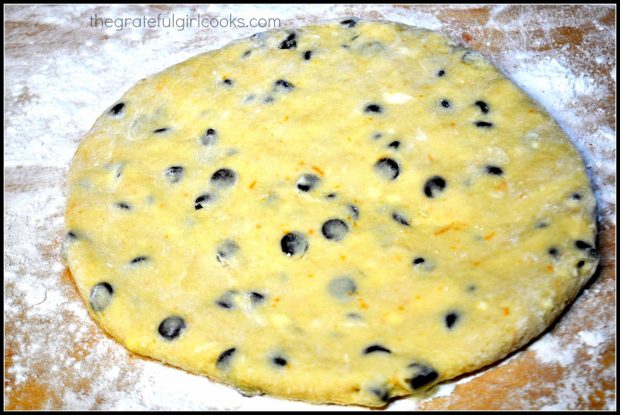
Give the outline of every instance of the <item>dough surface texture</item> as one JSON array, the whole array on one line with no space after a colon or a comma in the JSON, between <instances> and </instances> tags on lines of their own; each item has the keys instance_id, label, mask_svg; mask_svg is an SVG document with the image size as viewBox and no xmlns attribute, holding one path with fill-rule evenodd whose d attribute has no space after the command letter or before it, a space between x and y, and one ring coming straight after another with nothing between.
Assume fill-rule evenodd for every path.
<instances>
[{"instance_id":1,"label":"dough surface texture","mask_svg":"<svg viewBox=\"0 0 620 415\"><path fill-rule=\"evenodd\" d=\"M389 22L348 21L262 33L190 59L139 82L100 116L77 150L70 170L64 253L83 300L99 326L130 350L234 386L247 393L263 393L312 402L384 406L390 398L424 391L436 383L491 364L540 334L576 295L597 268L595 201L581 156L552 118L480 55L451 43L438 33Z\"/></svg>"}]
</instances>

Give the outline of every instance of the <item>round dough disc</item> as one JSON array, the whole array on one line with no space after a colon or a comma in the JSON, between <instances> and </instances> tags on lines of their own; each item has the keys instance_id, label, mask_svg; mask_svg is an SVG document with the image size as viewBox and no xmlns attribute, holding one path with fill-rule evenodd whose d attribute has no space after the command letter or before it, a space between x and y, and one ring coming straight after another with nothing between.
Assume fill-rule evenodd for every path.
<instances>
[{"instance_id":1,"label":"round dough disc","mask_svg":"<svg viewBox=\"0 0 620 415\"><path fill-rule=\"evenodd\" d=\"M66 256L78 288L94 320L129 350L234 386L247 393L266 393L304 401L383 406L390 398L420 392L441 381L495 362L542 332L587 281L597 267L595 201L581 157L552 118L480 55L451 43L438 33L389 22L367 22L352 20L259 34L195 57L139 82L101 116L76 151L69 177Z\"/></svg>"}]
</instances>

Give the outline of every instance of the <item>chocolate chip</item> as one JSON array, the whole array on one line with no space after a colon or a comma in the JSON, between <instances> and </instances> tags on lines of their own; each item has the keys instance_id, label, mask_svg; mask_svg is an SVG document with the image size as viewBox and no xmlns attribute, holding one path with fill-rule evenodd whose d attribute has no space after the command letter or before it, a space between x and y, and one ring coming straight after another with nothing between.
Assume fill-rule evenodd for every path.
<instances>
[{"instance_id":1,"label":"chocolate chip","mask_svg":"<svg viewBox=\"0 0 620 415\"><path fill-rule=\"evenodd\" d=\"M575 247L578 249L586 251L589 255L596 257L597 255L596 249L590 244L584 241L580 240L576 240L575 243Z\"/></svg>"},{"instance_id":2,"label":"chocolate chip","mask_svg":"<svg viewBox=\"0 0 620 415\"><path fill-rule=\"evenodd\" d=\"M219 187L229 187L235 184L236 178L236 173L232 170L228 168L222 168L213 173L210 180L215 185Z\"/></svg>"},{"instance_id":3,"label":"chocolate chip","mask_svg":"<svg viewBox=\"0 0 620 415\"><path fill-rule=\"evenodd\" d=\"M583 260L579 260L581 261L578 261L576 265L578 267L576 268L580 268L583 267L585 265L585 261Z\"/></svg>"},{"instance_id":4,"label":"chocolate chip","mask_svg":"<svg viewBox=\"0 0 620 415\"><path fill-rule=\"evenodd\" d=\"M393 212L392 215L393 220L398 223L405 226L410 226L410 224L409 222L404 215L401 214L396 212Z\"/></svg>"},{"instance_id":5,"label":"chocolate chip","mask_svg":"<svg viewBox=\"0 0 620 415\"><path fill-rule=\"evenodd\" d=\"M573 193L571 196L572 199L576 200L580 200L582 198L581 194L577 193Z\"/></svg>"},{"instance_id":6,"label":"chocolate chip","mask_svg":"<svg viewBox=\"0 0 620 415\"><path fill-rule=\"evenodd\" d=\"M279 91L284 92L289 92L293 90L295 88L293 84L285 80L281 79L278 80L274 82L274 91L277 92Z\"/></svg>"},{"instance_id":7,"label":"chocolate chip","mask_svg":"<svg viewBox=\"0 0 620 415\"><path fill-rule=\"evenodd\" d=\"M490 128L494 125L492 123L484 121L477 121L474 123L477 127L482 128Z\"/></svg>"},{"instance_id":8,"label":"chocolate chip","mask_svg":"<svg viewBox=\"0 0 620 415\"><path fill-rule=\"evenodd\" d=\"M283 50L290 49L296 49L297 45L296 39L296 35L295 33L291 33L288 37L279 44L278 48Z\"/></svg>"},{"instance_id":9,"label":"chocolate chip","mask_svg":"<svg viewBox=\"0 0 620 415\"><path fill-rule=\"evenodd\" d=\"M233 290L230 290L226 292L215 301L215 304L220 307L226 309L231 309L235 308L234 301L234 297L237 292Z\"/></svg>"},{"instance_id":10,"label":"chocolate chip","mask_svg":"<svg viewBox=\"0 0 620 415\"><path fill-rule=\"evenodd\" d=\"M303 192L308 192L312 190L317 187L320 182L320 178L313 174L302 174L297 181L296 185L299 190Z\"/></svg>"},{"instance_id":11,"label":"chocolate chip","mask_svg":"<svg viewBox=\"0 0 620 415\"><path fill-rule=\"evenodd\" d=\"M234 85L234 81L230 79L227 78L222 81L223 84L229 87L233 86Z\"/></svg>"},{"instance_id":12,"label":"chocolate chip","mask_svg":"<svg viewBox=\"0 0 620 415\"><path fill-rule=\"evenodd\" d=\"M313 52L309 50L305 52L304 52L303 56L304 60L310 60Z\"/></svg>"},{"instance_id":13,"label":"chocolate chip","mask_svg":"<svg viewBox=\"0 0 620 415\"><path fill-rule=\"evenodd\" d=\"M236 351L236 348L230 348L221 353L217 359L216 363L216 367L221 370L221 369L225 369L228 366L231 359L233 355Z\"/></svg>"},{"instance_id":14,"label":"chocolate chip","mask_svg":"<svg viewBox=\"0 0 620 415\"><path fill-rule=\"evenodd\" d=\"M231 240L226 240L221 242L216 249L216 259L220 262L224 262L234 256L239 249L239 245L235 241Z\"/></svg>"},{"instance_id":15,"label":"chocolate chip","mask_svg":"<svg viewBox=\"0 0 620 415\"><path fill-rule=\"evenodd\" d=\"M487 114L489 111L489 109L488 104L483 101L477 101L476 100L475 105L478 106L483 114Z\"/></svg>"},{"instance_id":16,"label":"chocolate chip","mask_svg":"<svg viewBox=\"0 0 620 415\"><path fill-rule=\"evenodd\" d=\"M378 353L376 352L389 354L393 353L387 348L379 344L374 344L364 349L363 354Z\"/></svg>"},{"instance_id":17,"label":"chocolate chip","mask_svg":"<svg viewBox=\"0 0 620 415\"><path fill-rule=\"evenodd\" d=\"M344 26L344 27L351 28L356 26L357 22L355 19L348 19L340 22L340 24Z\"/></svg>"},{"instance_id":18,"label":"chocolate chip","mask_svg":"<svg viewBox=\"0 0 620 415\"><path fill-rule=\"evenodd\" d=\"M177 183L183 178L184 172L184 168L181 166L170 166L164 171L164 175L170 183Z\"/></svg>"},{"instance_id":19,"label":"chocolate chip","mask_svg":"<svg viewBox=\"0 0 620 415\"><path fill-rule=\"evenodd\" d=\"M449 312L445 317L445 324L448 329L451 329L457 322L459 318L459 314L456 312Z\"/></svg>"},{"instance_id":20,"label":"chocolate chip","mask_svg":"<svg viewBox=\"0 0 620 415\"><path fill-rule=\"evenodd\" d=\"M399 176L400 172L400 165L394 160L390 158L381 158L375 163L374 168L377 173L381 176L389 180L394 180Z\"/></svg>"},{"instance_id":21,"label":"chocolate chip","mask_svg":"<svg viewBox=\"0 0 620 415\"><path fill-rule=\"evenodd\" d=\"M283 367L287 365L287 360L284 358L280 356L276 356L272 358L272 360L273 364L277 366Z\"/></svg>"},{"instance_id":22,"label":"chocolate chip","mask_svg":"<svg viewBox=\"0 0 620 415\"><path fill-rule=\"evenodd\" d=\"M117 116L121 115L124 111L125 107L125 104L123 103L119 103L115 105L110 109L109 114L113 116Z\"/></svg>"},{"instance_id":23,"label":"chocolate chip","mask_svg":"<svg viewBox=\"0 0 620 415\"><path fill-rule=\"evenodd\" d=\"M550 255L554 257L557 257L559 253L558 249L556 247L552 247L548 249L549 256Z\"/></svg>"},{"instance_id":24,"label":"chocolate chip","mask_svg":"<svg viewBox=\"0 0 620 415\"><path fill-rule=\"evenodd\" d=\"M445 108L449 108L451 105L450 101L446 100L447 99L442 99L440 102L441 106Z\"/></svg>"},{"instance_id":25,"label":"chocolate chip","mask_svg":"<svg viewBox=\"0 0 620 415\"><path fill-rule=\"evenodd\" d=\"M445 74L446 73L445 70L441 69L443 70L439 70L437 73L438 78L439 77L443 77Z\"/></svg>"},{"instance_id":26,"label":"chocolate chip","mask_svg":"<svg viewBox=\"0 0 620 415\"><path fill-rule=\"evenodd\" d=\"M302 233L298 232L292 232L283 236L280 242L282 252L288 256L303 255L308 249L308 242L306 238Z\"/></svg>"},{"instance_id":27,"label":"chocolate chip","mask_svg":"<svg viewBox=\"0 0 620 415\"><path fill-rule=\"evenodd\" d=\"M544 221L541 221L534 226L537 228L541 228L539 229L545 228L549 226L548 222Z\"/></svg>"},{"instance_id":28,"label":"chocolate chip","mask_svg":"<svg viewBox=\"0 0 620 415\"><path fill-rule=\"evenodd\" d=\"M390 398L390 393L386 387L372 387L374 388L370 388L370 392L383 402L388 402Z\"/></svg>"},{"instance_id":29,"label":"chocolate chip","mask_svg":"<svg viewBox=\"0 0 620 415\"><path fill-rule=\"evenodd\" d=\"M182 330L184 330L186 326L185 321L181 317L175 316L170 316L163 320L158 327L158 331L161 336L168 340L171 340L176 338L180 335Z\"/></svg>"},{"instance_id":30,"label":"chocolate chip","mask_svg":"<svg viewBox=\"0 0 620 415\"><path fill-rule=\"evenodd\" d=\"M486 173L493 175L497 175L499 176L503 175L503 169L499 167L490 165L488 165L485 167Z\"/></svg>"},{"instance_id":31,"label":"chocolate chip","mask_svg":"<svg viewBox=\"0 0 620 415\"><path fill-rule=\"evenodd\" d=\"M366 106L364 110L367 113L382 113L383 111L383 107L377 104L370 104Z\"/></svg>"},{"instance_id":32,"label":"chocolate chip","mask_svg":"<svg viewBox=\"0 0 620 415\"><path fill-rule=\"evenodd\" d=\"M342 240L346 235L348 233L349 229L348 225L343 221L339 219L330 219L323 224L321 230L324 237L329 240L338 241Z\"/></svg>"},{"instance_id":33,"label":"chocolate chip","mask_svg":"<svg viewBox=\"0 0 620 415\"><path fill-rule=\"evenodd\" d=\"M78 238L77 233L74 231L69 231L67 234L67 238L73 240L77 240Z\"/></svg>"},{"instance_id":34,"label":"chocolate chip","mask_svg":"<svg viewBox=\"0 0 620 415\"><path fill-rule=\"evenodd\" d=\"M377 140L383 137L383 134L379 132L378 133L374 133L372 136L372 138L373 140Z\"/></svg>"},{"instance_id":35,"label":"chocolate chip","mask_svg":"<svg viewBox=\"0 0 620 415\"><path fill-rule=\"evenodd\" d=\"M416 363L414 363L408 366L412 369L412 377L409 379L405 379L412 389L418 389L432 382L438 378L438 373L431 367L427 365Z\"/></svg>"},{"instance_id":36,"label":"chocolate chip","mask_svg":"<svg viewBox=\"0 0 620 415\"><path fill-rule=\"evenodd\" d=\"M114 291L113 287L109 283L105 282L102 282L95 285L91 290L89 297L89 301L92 309L97 312L103 311L104 309L108 307L111 302Z\"/></svg>"},{"instance_id":37,"label":"chocolate chip","mask_svg":"<svg viewBox=\"0 0 620 415\"><path fill-rule=\"evenodd\" d=\"M258 292L253 291L249 293L249 296L252 303L256 305L262 303L265 299L265 295Z\"/></svg>"},{"instance_id":38,"label":"chocolate chip","mask_svg":"<svg viewBox=\"0 0 620 415\"><path fill-rule=\"evenodd\" d=\"M217 141L217 137L218 135L215 129L209 127L201 137L200 140L203 145L208 146L214 145Z\"/></svg>"},{"instance_id":39,"label":"chocolate chip","mask_svg":"<svg viewBox=\"0 0 620 415\"><path fill-rule=\"evenodd\" d=\"M337 195L336 193L329 193L324 196L328 199L335 199Z\"/></svg>"},{"instance_id":40,"label":"chocolate chip","mask_svg":"<svg viewBox=\"0 0 620 415\"><path fill-rule=\"evenodd\" d=\"M241 56L242 58L246 58L250 55L252 51L250 50L246 50Z\"/></svg>"},{"instance_id":41,"label":"chocolate chip","mask_svg":"<svg viewBox=\"0 0 620 415\"><path fill-rule=\"evenodd\" d=\"M166 132L170 130L170 128L166 127L162 128L159 128L154 130L153 133L157 134L161 134Z\"/></svg>"},{"instance_id":42,"label":"chocolate chip","mask_svg":"<svg viewBox=\"0 0 620 415\"><path fill-rule=\"evenodd\" d=\"M355 282L352 278L348 277L338 277L331 280L328 285L327 288L328 293L333 297L339 300L348 300L351 296L357 292L357 286Z\"/></svg>"},{"instance_id":43,"label":"chocolate chip","mask_svg":"<svg viewBox=\"0 0 620 415\"><path fill-rule=\"evenodd\" d=\"M140 256L133 258L130 262L130 264L136 264L148 261L150 259L146 256Z\"/></svg>"},{"instance_id":44,"label":"chocolate chip","mask_svg":"<svg viewBox=\"0 0 620 415\"><path fill-rule=\"evenodd\" d=\"M209 193L207 193L200 195L195 201L195 210L197 210L201 209L213 199L213 195Z\"/></svg>"},{"instance_id":45,"label":"chocolate chip","mask_svg":"<svg viewBox=\"0 0 620 415\"><path fill-rule=\"evenodd\" d=\"M387 147L397 149L400 147L400 141L393 141L387 145L389 146Z\"/></svg>"},{"instance_id":46,"label":"chocolate chip","mask_svg":"<svg viewBox=\"0 0 620 415\"><path fill-rule=\"evenodd\" d=\"M128 203L124 202L118 202L114 205L120 209L126 210L130 210L132 209L130 205Z\"/></svg>"},{"instance_id":47,"label":"chocolate chip","mask_svg":"<svg viewBox=\"0 0 620 415\"><path fill-rule=\"evenodd\" d=\"M350 205L347 205L347 208L351 214L351 218L356 221L359 217L359 208L356 206L352 204L348 204Z\"/></svg>"},{"instance_id":48,"label":"chocolate chip","mask_svg":"<svg viewBox=\"0 0 620 415\"><path fill-rule=\"evenodd\" d=\"M264 98L263 103L266 103L267 104L275 101L275 99L271 96L266 96L268 97Z\"/></svg>"},{"instance_id":49,"label":"chocolate chip","mask_svg":"<svg viewBox=\"0 0 620 415\"><path fill-rule=\"evenodd\" d=\"M424 194L429 198L433 198L438 196L445 188L447 183L446 183L445 179L440 176L433 176L427 180L424 186Z\"/></svg>"},{"instance_id":50,"label":"chocolate chip","mask_svg":"<svg viewBox=\"0 0 620 415\"><path fill-rule=\"evenodd\" d=\"M414 265L418 265L422 264L426 262L424 258L420 257L418 257L414 259L413 262Z\"/></svg>"}]
</instances>

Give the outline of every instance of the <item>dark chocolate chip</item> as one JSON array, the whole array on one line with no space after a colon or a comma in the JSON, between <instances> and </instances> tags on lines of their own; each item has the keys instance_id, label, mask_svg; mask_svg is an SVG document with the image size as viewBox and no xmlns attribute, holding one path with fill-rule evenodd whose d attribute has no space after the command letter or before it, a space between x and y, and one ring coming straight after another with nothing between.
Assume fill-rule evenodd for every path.
<instances>
[{"instance_id":1,"label":"dark chocolate chip","mask_svg":"<svg viewBox=\"0 0 620 415\"><path fill-rule=\"evenodd\" d=\"M379 344L374 344L364 349L363 354L367 354L379 352L380 353L386 353L390 354L393 352L387 348Z\"/></svg>"},{"instance_id":2,"label":"dark chocolate chip","mask_svg":"<svg viewBox=\"0 0 620 415\"><path fill-rule=\"evenodd\" d=\"M185 329L186 325L184 319L180 317L176 316L170 316L163 320L158 327L158 331L161 336L168 340L176 339L181 333L181 331Z\"/></svg>"},{"instance_id":3,"label":"dark chocolate chip","mask_svg":"<svg viewBox=\"0 0 620 415\"><path fill-rule=\"evenodd\" d=\"M217 359L216 363L216 367L219 369L223 369L227 367L233 355L236 351L236 348L230 348L221 353Z\"/></svg>"},{"instance_id":4,"label":"dark chocolate chip","mask_svg":"<svg viewBox=\"0 0 620 415\"><path fill-rule=\"evenodd\" d=\"M440 176L433 176L427 180L424 186L424 194L429 198L433 198L439 195L445 188L447 184L444 178Z\"/></svg>"},{"instance_id":5,"label":"dark chocolate chip","mask_svg":"<svg viewBox=\"0 0 620 415\"><path fill-rule=\"evenodd\" d=\"M330 219L323 224L321 230L324 237L329 240L338 241L342 240L346 235L348 233L349 229L348 225L343 221L339 219Z\"/></svg>"},{"instance_id":6,"label":"dark chocolate chip","mask_svg":"<svg viewBox=\"0 0 620 415\"><path fill-rule=\"evenodd\" d=\"M123 103L119 103L115 105L110 109L109 114L113 116L118 116L122 114L125 108L125 104Z\"/></svg>"},{"instance_id":7,"label":"dark chocolate chip","mask_svg":"<svg viewBox=\"0 0 620 415\"><path fill-rule=\"evenodd\" d=\"M130 262L130 264L136 264L148 261L150 259L146 256L140 256L133 258Z\"/></svg>"},{"instance_id":8,"label":"dark chocolate chip","mask_svg":"<svg viewBox=\"0 0 620 415\"><path fill-rule=\"evenodd\" d=\"M333 199L336 198L337 194L336 196L336 193L328 193L325 197L329 199Z\"/></svg>"},{"instance_id":9,"label":"dark chocolate chip","mask_svg":"<svg viewBox=\"0 0 620 415\"><path fill-rule=\"evenodd\" d=\"M246 50L242 55L241 57L244 58L248 57L251 53L253 51L249 50Z\"/></svg>"},{"instance_id":10,"label":"dark chocolate chip","mask_svg":"<svg viewBox=\"0 0 620 415\"><path fill-rule=\"evenodd\" d=\"M439 70L437 73L438 78L439 77L443 77L445 74L446 73L445 70L441 69L443 70Z\"/></svg>"},{"instance_id":11,"label":"dark chocolate chip","mask_svg":"<svg viewBox=\"0 0 620 415\"><path fill-rule=\"evenodd\" d=\"M490 165L488 165L485 167L486 173L493 175L497 175L499 176L503 175L503 169L499 167Z\"/></svg>"},{"instance_id":12,"label":"dark chocolate chip","mask_svg":"<svg viewBox=\"0 0 620 415\"><path fill-rule=\"evenodd\" d=\"M492 123L484 121L477 121L474 123L477 127L482 128L490 128L494 125Z\"/></svg>"},{"instance_id":13,"label":"dark chocolate chip","mask_svg":"<svg viewBox=\"0 0 620 415\"><path fill-rule=\"evenodd\" d=\"M401 214L396 212L393 212L392 215L393 220L398 223L405 226L410 226L410 224L409 222L404 215Z\"/></svg>"},{"instance_id":14,"label":"dark chocolate chip","mask_svg":"<svg viewBox=\"0 0 620 415\"><path fill-rule=\"evenodd\" d=\"M276 356L272 358L272 362L277 366L283 367L287 365L287 360L284 358L280 356Z\"/></svg>"},{"instance_id":15,"label":"dark chocolate chip","mask_svg":"<svg viewBox=\"0 0 620 415\"><path fill-rule=\"evenodd\" d=\"M549 225L546 221L542 221L538 223L534 226L537 228L542 228L540 229L548 227Z\"/></svg>"},{"instance_id":16,"label":"dark chocolate chip","mask_svg":"<svg viewBox=\"0 0 620 415\"><path fill-rule=\"evenodd\" d=\"M576 240L575 243L575 247L578 249L586 251L589 255L596 257L597 255L596 249L590 244L584 241L580 240Z\"/></svg>"},{"instance_id":17,"label":"dark chocolate chip","mask_svg":"<svg viewBox=\"0 0 620 415\"><path fill-rule=\"evenodd\" d=\"M488 104L483 101L477 101L476 100L475 105L478 106L483 114L487 114L489 111L489 109Z\"/></svg>"},{"instance_id":18,"label":"dark chocolate chip","mask_svg":"<svg viewBox=\"0 0 620 415\"><path fill-rule=\"evenodd\" d=\"M576 200L580 200L582 198L581 194L577 193L573 193L571 196L572 199Z\"/></svg>"},{"instance_id":19,"label":"dark chocolate chip","mask_svg":"<svg viewBox=\"0 0 620 415\"><path fill-rule=\"evenodd\" d=\"M320 178L313 174L302 174L297 181L296 185L299 190L303 192L308 192L312 190L317 187L320 182Z\"/></svg>"},{"instance_id":20,"label":"dark chocolate chip","mask_svg":"<svg viewBox=\"0 0 620 415\"><path fill-rule=\"evenodd\" d=\"M456 312L449 312L445 317L445 324L448 329L451 329L457 322L459 318L459 314Z\"/></svg>"},{"instance_id":21,"label":"dark chocolate chip","mask_svg":"<svg viewBox=\"0 0 620 415\"><path fill-rule=\"evenodd\" d=\"M400 173L400 165L394 160L390 158L381 158L375 163L374 167L375 171L379 173L383 177L389 180L393 180L397 178Z\"/></svg>"},{"instance_id":22,"label":"dark chocolate chip","mask_svg":"<svg viewBox=\"0 0 620 415\"><path fill-rule=\"evenodd\" d=\"M301 255L305 253L308 249L308 242L306 238L302 233L296 232L292 232L283 236L280 242L282 252L289 256Z\"/></svg>"},{"instance_id":23,"label":"dark chocolate chip","mask_svg":"<svg viewBox=\"0 0 620 415\"><path fill-rule=\"evenodd\" d=\"M557 257L559 253L558 249L556 247L552 247L548 249L549 256L550 255L554 257Z\"/></svg>"},{"instance_id":24,"label":"dark chocolate chip","mask_svg":"<svg viewBox=\"0 0 620 415\"><path fill-rule=\"evenodd\" d=\"M359 208L356 206L352 204L348 204L350 205L347 205L347 208L351 214L351 218L356 221L359 217Z\"/></svg>"},{"instance_id":25,"label":"dark chocolate chip","mask_svg":"<svg viewBox=\"0 0 620 415\"><path fill-rule=\"evenodd\" d=\"M73 240L77 240L78 238L77 233L74 231L69 231L67 234L67 238Z\"/></svg>"},{"instance_id":26,"label":"dark chocolate chip","mask_svg":"<svg viewBox=\"0 0 620 415\"><path fill-rule=\"evenodd\" d=\"M340 24L344 26L344 27L351 28L356 26L357 22L355 19L348 19L340 22Z\"/></svg>"},{"instance_id":27,"label":"dark chocolate chip","mask_svg":"<svg viewBox=\"0 0 620 415\"><path fill-rule=\"evenodd\" d=\"M235 184L236 178L236 174L233 170L226 168L222 168L213 173L210 180L215 185L219 187L229 187Z\"/></svg>"},{"instance_id":28,"label":"dark chocolate chip","mask_svg":"<svg viewBox=\"0 0 620 415\"><path fill-rule=\"evenodd\" d=\"M203 208L209 202L213 199L213 195L209 193L207 193L200 195L195 201L195 210L198 210Z\"/></svg>"},{"instance_id":29,"label":"dark chocolate chip","mask_svg":"<svg viewBox=\"0 0 620 415\"><path fill-rule=\"evenodd\" d=\"M303 56L304 60L310 60L313 52L309 50L305 52L304 52Z\"/></svg>"},{"instance_id":30,"label":"dark chocolate chip","mask_svg":"<svg viewBox=\"0 0 620 415\"><path fill-rule=\"evenodd\" d=\"M414 259L413 262L414 265L419 265L425 263L425 259L421 257L418 257Z\"/></svg>"},{"instance_id":31,"label":"dark chocolate chip","mask_svg":"<svg viewBox=\"0 0 620 415\"><path fill-rule=\"evenodd\" d=\"M250 299L253 304L257 304L262 303L265 299L265 295L258 292L253 291L249 293Z\"/></svg>"},{"instance_id":32,"label":"dark chocolate chip","mask_svg":"<svg viewBox=\"0 0 620 415\"><path fill-rule=\"evenodd\" d=\"M418 389L432 382L438 378L438 374L432 367L422 364L414 363L408 366L413 370L413 374L411 378L406 380L413 390Z\"/></svg>"},{"instance_id":33,"label":"dark chocolate chip","mask_svg":"<svg viewBox=\"0 0 620 415\"><path fill-rule=\"evenodd\" d=\"M130 205L128 203L124 202L119 202L115 203L115 206L121 209L126 210L130 210L132 209Z\"/></svg>"},{"instance_id":34,"label":"dark chocolate chip","mask_svg":"<svg viewBox=\"0 0 620 415\"><path fill-rule=\"evenodd\" d=\"M232 297L237 293L234 291L227 291L215 301L215 304L220 307L226 309L231 309L235 308L234 302L234 298Z\"/></svg>"},{"instance_id":35,"label":"dark chocolate chip","mask_svg":"<svg viewBox=\"0 0 620 415\"><path fill-rule=\"evenodd\" d=\"M266 103L267 104L275 101L275 99L271 96L266 96L268 97L264 98L263 103Z\"/></svg>"},{"instance_id":36,"label":"dark chocolate chip","mask_svg":"<svg viewBox=\"0 0 620 415\"><path fill-rule=\"evenodd\" d=\"M383 107L377 104L370 104L366 106L364 110L367 113L382 113L383 111Z\"/></svg>"},{"instance_id":37,"label":"dark chocolate chip","mask_svg":"<svg viewBox=\"0 0 620 415\"><path fill-rule=\"evenodd\" d=\"M205 132L200 139L201 143L206 146L210 146L215 144L216 143L218 134L217 134L216 130L212 128L208 128Z\"/></svg>"},{"instance_id":38,"label":"dark chocolate chip","mask_svg":"<svg viewBox=\"0 0 620 415\"><path fill-rule=\"evenodd\" d=\"M281 79L278 80L274 82L274 91L280 91L287 92L291 91L295 88L293 84L285 80Z\"/></svg>"},{"instance_id":39,"label":"dark chocolate chip","mask_svg":"<svg viewBox=\"0 0 620 415\"><path fill-rule=\"evenodd\" d=\"M114 291L113 287L109 283L105 282L102 282L95 285L91 290L89 297L89 301L91 306L94 311L98 312L102 311L110 305Z\"/></svg>"},{"instance_id":40,"label":"dark chocolate chip","mask_svg":"<svg viewBox=\"0 0 620 415\"><path fill-rule=\"evenodd\" d=\"M449 108L451 105L450 101L445 99L442 99L440 102L441 106L445 108Z\"/></svg>"},{"instance_id":41,"label":"dark chocolate chip","mask_svg":"<svg viewBox=\"0 0 620 415\"><path fill-rule=\"evenodd\" d=\"M230 87L234 85L234 81L230 79L227 78L222 81L223 84Z\"/></svg>"},{"instance_id":42,"label":"dark chocolate chip","mask_svg":"<svg viewBox=\"0 0 620 415\"><path fill-rule=\"evenodd\" d=\"M390 394L387 388L383 387L375 387L370 389L370 392L383 402L388 402L390 398Z\"/></svg>"},{"instance_id":43,"label":"dark chocolate chip","mask_svg":"<svg viewBox=\"0 0 620 415\"><path fill-rule=\"evenodd\" d=\"M352 278L348 277L338 277L331 280L328 285L327 288L328 293L333 297L339 300L348 300L351 296L357 292L357 286L355 282Z\"/></svg>"},{"instance_id":44,"label":"dark chocolate chip","mask_svg":"<svg viewBox=\"0 0 620 415\"><path fill-rule=\"evenodd\" d=\"M220 262L224 262L228 259L235 255L239 249L239 245L235 241L231 240L225 240L219 244L216 250L216 259Z\"/></svg>"},{"instance_id":45,"label":"dark chocolate chip","mask_svg":"<svg viewBox=\"0 0 620 415\"><path fill-rule=\"evenodd\" d=\"M467 286L466 291L468 292L472 292L476 291L477 287L475 286L477 285L471 284Z\"/></svg>"},{"instance_id":46,"label":"dark chocolate chip","mask_svg":"<svg viewBox=\"0 0 620 415\"><path fill-rule=\"evenodd\" d=\"M153 132L156 134L161 134L166 132L170 130L170 128L166 127L162 128L159 128L154 130Z\"/></svg>"},{"instance_id":47,"label":"dark chocolate chip","mask_svg":"<svg viewBox=\"0 0 620 415\"><path fill-rule=\"evenodd\" d=\"M383 137L383 134L381 133L375 133L372 136L372 138L373 140L377 140Z\"/></svg>"},{"instance_id":48,"label":"dark chocolate chip","mask_svg":"<svg viewBox=\"0 0 620 415\"><path fill-rule=\"evenodd\" d=\"M400 141L392 141L392 142L388 144L388 147L392 148L397 149L400 147Z\"/></svg>"},{"instance_id":49,"label":"dark chocolate chip","mask_svg":"<svg viewBox=\"0 0 620 415\"><path fill-rule=\"evenodd\" d=\"M180 181L183 177L184 173L184 168L181 166L170 166L165 170L164 175L170 183L176 183Z\"/></svg>"},{"instance_id":50,"label":"dark chocolate chip","mask_svg":"<svg viewBox=\"0 0 620 415\"><path fill-rule=\"evenodd\" d=\"M583 260L579 260L581 261L578 261L576 265L578 267L576 268L580 268L583 267L585 265L585 261Z\"/></svg>"},{"instance_id":51,"label":"dark chocolate chip","mask_svg":"<svg viewBox=\"0 0 620 415\"><path fill-rule=\"evenodd\" d=\"M296 39L296 35L295 33L291 33L288 37L279 44L278 48L283 50L290 49L296 49L297 45Z\"/></svg>"}]
</instances>

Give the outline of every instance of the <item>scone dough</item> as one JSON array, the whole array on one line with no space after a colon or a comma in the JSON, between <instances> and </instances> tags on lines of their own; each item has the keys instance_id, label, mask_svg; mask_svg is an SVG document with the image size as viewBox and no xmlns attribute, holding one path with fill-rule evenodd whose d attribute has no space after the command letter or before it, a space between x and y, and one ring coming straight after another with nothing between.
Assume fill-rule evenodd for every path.
<instances>
[{"instance_id":1,"label":"scone dough","mask_svg":"<svg viewBox=\"0 0 620 415\"><path fill-rule=\"evenodd\" d=\"M393 397L411 394L498 360L542 332L587 281L597 267L595 201L581 157L552 118L480 55L449 43L441 34L389 22L347 21L262 33L195 57L139 82L101 116L76 151L69 177L66 258L88 310L101 327L130 350L234 386L248 393L266 393L304 401L381 406Z\"/></svg>"}]
</instances>

